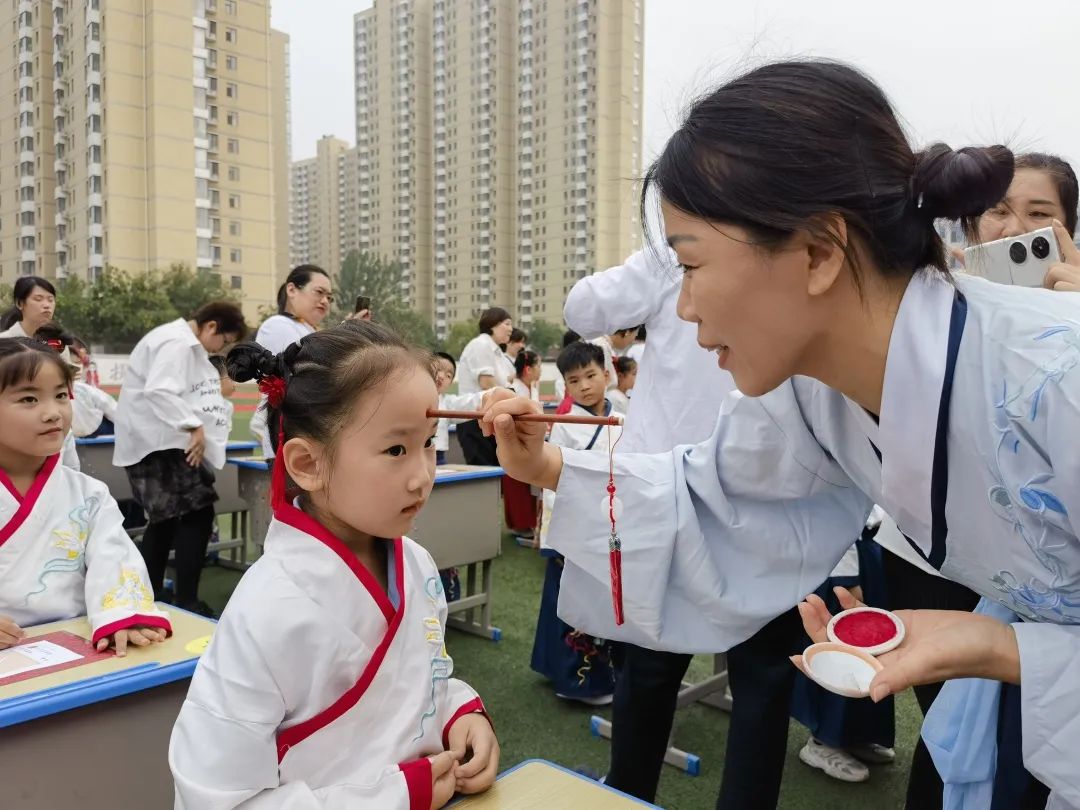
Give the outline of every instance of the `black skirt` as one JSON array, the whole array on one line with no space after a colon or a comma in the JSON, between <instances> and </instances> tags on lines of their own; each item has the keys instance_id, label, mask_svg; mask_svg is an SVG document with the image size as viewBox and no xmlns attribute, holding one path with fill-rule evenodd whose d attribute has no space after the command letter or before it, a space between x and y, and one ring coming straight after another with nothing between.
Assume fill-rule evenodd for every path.
<instances>
[{"instance_id":1,"label":"black skirt","mask_svg":"<svg viewBox=\"0 0 1080 810\"><path fill-rule=\"evenodd\" d=\"M126 468L134 498L146 514L148 522L159 522L200 510L215 503L219 499L214 486L215 478L213 471L205 464L193 468L185 461L185 451L178 449L170 449L151 453L135 464Z\"/></svg>"}]
</instances>

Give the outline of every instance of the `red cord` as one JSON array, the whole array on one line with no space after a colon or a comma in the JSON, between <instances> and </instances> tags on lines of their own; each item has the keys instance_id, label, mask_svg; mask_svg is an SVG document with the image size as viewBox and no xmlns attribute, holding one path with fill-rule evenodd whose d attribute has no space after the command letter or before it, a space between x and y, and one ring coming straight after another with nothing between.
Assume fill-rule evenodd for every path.
<instances>
[{"instance_id":1,"label":"red cord","mask_svg":"<svg viewBox=\"0 0 1080 810\"><path fill-rule=\"evenodd\" d=\"M624 621L623 595L621 553L621 540L618 535L616 525L615 502L616 488L614 480L613 457L615 447L621 439L622 435L621 429L614 443L610 441L611 428L609 425L608 429L609 449L609 479L607 487L609 504L608 508L611 531L609 543L609 562L612 598L615 621L616 625L622 625Z\"/></svg>"}]
</instances>

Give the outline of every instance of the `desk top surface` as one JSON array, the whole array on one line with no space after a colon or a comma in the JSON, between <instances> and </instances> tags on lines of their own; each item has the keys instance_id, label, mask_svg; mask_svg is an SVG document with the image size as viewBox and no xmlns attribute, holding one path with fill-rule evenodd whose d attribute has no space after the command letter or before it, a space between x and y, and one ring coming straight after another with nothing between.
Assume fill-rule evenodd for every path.
<instances>
[{"instance_id":1,"label":"desk top surface","mask_svg":"<svg viewBox=\"0 0 1080 810\"><path fill-rule=\"evenodd\" d=\"M76 438L76 447L99 446L111 446L115 444L115 436L109 435L89 438ZM259 443L254 441L229 441L226 446L226 452L236 452L256 450L261 447Z\"/></svg>"},{"instance_id":2,"label":"desk top surface","mask_svg":"<svg viewBox=\"0 0 1080 810\"><path fill-rule=\"evenodd\" d=\"M144 648L129 647L126 657L113 657L0 686L0 728L38 718L189 677L194 671L197 661L214 630L216 622L169 605L161 605L169 614L174 634L163 643ZM27 628L27 636L31 638L57 631L68 631L87 640L92 635L85 616Z\"/></svg>"},{"instance_id":3,"label":"desk top surface","mask_svg":"<svg viewBox=\"0 0 1080 810\"><path fill-rule=\"evenodd\" d=\"M436 467L436 476L435 485L481 479L502 477L504 473L501 467L491 467L449 464ZM229 458L226 463L239 468L265 472L269 472L269 465L263 456L249 458Z\"/></svg>"},{"instance_id":4,"label":"desk top surface","mask_svg":"<svg viewBox=\"0 0 1080 810\"><path fill-rule=\"evenodd\" d=\"M465 798L453 804L454 810L538 810L550 808L587 808L591 810L636 810L656 807L550 762L539 760L527 760L501 774L493 787L485 793Z\"/></svg>"}]
</instances>

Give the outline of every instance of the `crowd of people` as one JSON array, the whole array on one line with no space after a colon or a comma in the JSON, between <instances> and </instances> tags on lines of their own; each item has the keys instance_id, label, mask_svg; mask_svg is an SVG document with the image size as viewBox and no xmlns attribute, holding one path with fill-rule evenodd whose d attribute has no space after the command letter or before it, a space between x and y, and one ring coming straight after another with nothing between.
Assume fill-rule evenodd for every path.
<instances>
[{"instance_id":1,"label":"crowd of people","mask_svg":"<svg viewBox=\"0 0 1080 810\"><path fill-rule=\"evenodd\" d=\"M663 231L621 264L577 281L565 302L566 335L556 361L555 413L579 417L619 416L620 426L513 419L541 411L541 360L507 308L489 307L459 357L410 347L366 309L340 325L325 326L334 296L332 274L311 264L294 268L253 340L238 306L216 301L149 332L134 348L117 402L87 382L88 344L60 328L55 288L45 278L19 278L0 343L0 648L21 642L26 626L87 614L98 649L169 643L168 604L210 616L198 585L214 523L215 471L224 465L235 384L257 382L261 399L251 426L271 464L273 519L260 558L242 578L197 669L170 743L177 807L441 807L455 794L487 790L500 767L497 734L480 695L458 678L446 646L446 611L459 586L408 533L450 451L450 422L430 409L484 412L454 426L467 465L502 465L505 528L547 560L530 664L563 700L614 706L609 786L653 802L683 678L694 653L725 652L733 707L717 808L775 807L779 796L791 717L811 731L799 759L841 781L862 782L895 757L893 695L912 686L926 719L908 778L907 807L1080 807L1080 537L1080 252L1076 247L1078 179L1065 159L998 146L912 150L883 91L859 71L838 63L790 60L752 70L696 101L644 179L642 222L658 200ZM902 646L883 655L866 700L845 699L819 686L800 655L838 612L862 603L895 612L906 628ZM1062 260L1049 267L1040 290L1006 286L947 268L947 249L933 227L936 219L962 219L972 246L1052 227ZM107 487L79 472L73 437L93 434L107 420L115 425L115 464L125 469L145 524L137 548ZM612 609L616 540L621 537L622 612Z\"/></svg>"}]
</instances>

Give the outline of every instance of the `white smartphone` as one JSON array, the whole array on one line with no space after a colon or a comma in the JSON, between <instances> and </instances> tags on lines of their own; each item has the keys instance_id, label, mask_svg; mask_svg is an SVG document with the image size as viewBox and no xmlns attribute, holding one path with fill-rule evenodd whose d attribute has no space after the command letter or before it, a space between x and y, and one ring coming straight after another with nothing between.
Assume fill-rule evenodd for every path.
<instances>
[{"instance_id":1,"label":"white smartphone","mask_svg":"<svg viewBox=\"0 0 1080 810\"><path fill-rule=\"evenodd\" d=\"M1053 264L1061 262L1060 250L1053 228L1048 227L1017 236L985 243L965 249L965 268L968 272L998 283L1030 287L1041 287L1047 271Z\"/></svg>"}]
</instances>

